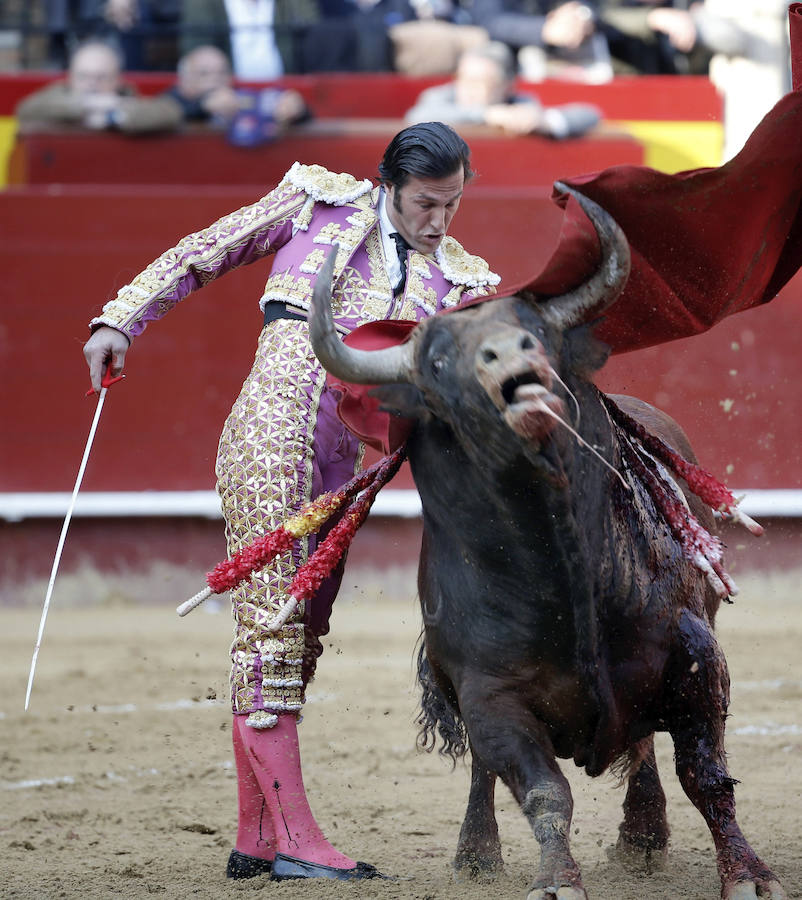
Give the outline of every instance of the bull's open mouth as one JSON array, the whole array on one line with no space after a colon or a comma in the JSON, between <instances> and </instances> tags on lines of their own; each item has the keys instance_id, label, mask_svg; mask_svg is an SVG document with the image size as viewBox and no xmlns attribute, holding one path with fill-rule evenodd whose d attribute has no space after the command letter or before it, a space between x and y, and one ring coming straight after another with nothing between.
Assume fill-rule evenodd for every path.
<instances>
[{"instance_id":1,"label":"bull's open mouth","mask_svg":"<svg viewBox=\"0 0 802 900\"><path fill-rule=\"evenodd\" d=\"M501 395L506 405L510 405L518 401L517 397L518 389L524 386L533 386L540 389L545 392L546 390L538 376L533 371L528 371L508 378L501 386Z\"/></svg>"},{"instance_id":2,"label":"bull's open mouth","mask_svg":"<svg viewBox=\"0 0 802 900\"><path fill-rule=\"evenodd\" d=\"M539 442L545 440L553 430L557 422L564 414L563 402L533 375L507 379L502 388L502 393L507 402L504 419L514 432L528 440Z\"/></svg>"}]
</instances>

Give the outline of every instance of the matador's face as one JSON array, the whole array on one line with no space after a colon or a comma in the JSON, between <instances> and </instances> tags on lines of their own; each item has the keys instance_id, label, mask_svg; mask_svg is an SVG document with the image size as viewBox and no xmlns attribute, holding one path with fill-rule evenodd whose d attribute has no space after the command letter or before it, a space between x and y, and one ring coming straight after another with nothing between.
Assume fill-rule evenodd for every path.
<instances>
[{"instance_id":1,"label":"matador's face","mask_svg":"<svg viewBox=\"0 0 802 900\"><path fill-rule=\"evenodd\" d=\"M464 186L464 173L462 168L453 174L442 178L432 178L411 176L400 189L392 185L385 186L390 202L387 206L387 213L391 223L413 249L425 254L432 254L442 241L459 206Z\"/></svg>"}]
</instances>

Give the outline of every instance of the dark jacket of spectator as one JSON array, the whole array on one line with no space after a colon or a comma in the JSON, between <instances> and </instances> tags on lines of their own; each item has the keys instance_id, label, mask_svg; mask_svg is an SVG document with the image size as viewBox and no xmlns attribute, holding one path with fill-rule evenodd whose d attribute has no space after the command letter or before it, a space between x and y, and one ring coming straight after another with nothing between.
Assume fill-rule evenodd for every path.
<instances>
[{"instance_id":1,"label":"dark jacket of spectator","mask_svg":"<svg viewBox=\"0 0 802 900\"><path fill-rule=\"evenodd\" d=\"M305 70L304 52L305 28L319 21L321 16L317 0L273 0L273 24L275 39L285 73L301 72ZM181 20L180 50L182 55L201 45L213 44L223 51L228 58L232 60L231 27L224 0L183 0Z\"/></svg>"}]
</instances>

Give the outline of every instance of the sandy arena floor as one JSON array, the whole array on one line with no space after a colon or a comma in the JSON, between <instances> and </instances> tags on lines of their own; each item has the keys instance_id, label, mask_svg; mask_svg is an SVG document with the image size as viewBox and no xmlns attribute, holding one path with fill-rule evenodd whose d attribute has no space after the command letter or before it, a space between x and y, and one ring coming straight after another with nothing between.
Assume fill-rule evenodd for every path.
<instances>
[{"instance_id":1,"label":"sandy arena floor","mask_svg":"<svg viewBox=\"0 0 802 900\"><path fill-rule=\"evenodd\" d=\"M0 607L1 741L0 810L0 897L5 898L196 898L213 900L264 891L276 898L470 898L500 900L523 897L536 861L536 844L506 789L499 788L499 819L506 862L505 873L489 885L455 883L450 867L467 794L468 768L453 771L437 757L415 751L413 651L419 628L412 574L403 570L379 580L368 573L351 572L335 612L333 627L301 729L307 786L321 824L338 847L405 879L394 882L271 884L264 878L228 883L223 874L235 831L235 787L226 686L230 619L226 601L179 620L169 604L139 606L124 588L96 576L85 581L57 584L29 712L22 712L26 682L38 622L45 585L32 585L22 608ZM799 594L800 574L740 577L742 593L735 606L722 609L718 628L734 680L727 741L732 773L743 782L736 791L740 823L755 848L781 879L790 897L802 897L802 599ZM591 899L716 898L719 894L712 843L701 818L681 792L673 771L670 741L663 735L657 743L673 833L668 869L651 876L626 871L606 854L616 838L622 792L609 776L591 780L567 762L563 766L574 788L573 849ZM158 575L150 599L162 592L167 574ZM182 584L175 589L177 603L194 592Z\"/></svg>"}]
</instances>

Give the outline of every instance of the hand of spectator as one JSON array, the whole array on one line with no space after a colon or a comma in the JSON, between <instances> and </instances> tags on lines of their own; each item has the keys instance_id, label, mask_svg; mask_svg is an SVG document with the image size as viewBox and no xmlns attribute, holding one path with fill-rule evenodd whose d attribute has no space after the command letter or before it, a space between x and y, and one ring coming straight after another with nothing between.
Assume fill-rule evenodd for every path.
<instances>
[{"instance_id":1,"label":"hand of spectator","mask_svg":"<svg viewBox=\"0 0 802 900\"><path fill-rule=\"evenodd\" d=\"M285 124L290 124L303 118L306 112L306 105L300 93L293 90L284 90L276 103L274 112L275 120L280 123Z\"/></svg>"},{"instance_id":2,"label":"hand of spectator","mask_svg":"<svg viewBox=\"0 0 802 900\"><path fill-rule=\"evenodd\" d=\"M138 9L136 0L107 0L103 10L103 14L106 21L123 31L128 30L134 26L138 19Z\"/></svg>"},{"instance_id":3,"label":"hand of spectator","mask_svg":"<svg viewBox=\"0 0 802 900\"><path fill-rule=\"evenodd\" d=\"M85 127L95 129L102 129L109 126L110 118L112 114L119 112L122 98L117 93L103 93L101 94L91 94L81 97L81 103L83 110L83 123Z\"/></svg>"},{"instance_id":4,"label":"hand of spectator","mask_svg":"<svg viewBox=\"0 0 802 900\"><path fill-rule=\"evenodd\" d=\"M593 14L591 8L576 0L569 0L547 14L542 31L542 40L548 45L570 49L576 49L594 30Z\"/></svg>"},{"instance_id":5,"label":"hand of spectator","mask_svg":"<svg viewBox=\"0 0 802 900\"><path fill-rule=\"evenodd\" d=\"M666 7L650 10L647 19L648 26L654 31L665 34L674 48L683 53L689 53L693 48L697 39L697 32L692 15L687 10L675 9Z\"/></svg>"},{"instance_id":6,"label":"hand of spectator","mask_svg":"<svg viewBox=\"0 0 802 900\"><path fill-rule=\"evenodd\" d=\"M228 121L234 118L238 112L247 106L247 100L230 87L220 87L211 91L201 99L201 105L211 116Z\"/></svg>"},{"instance_id":7,"label":"hand of spectator","mask_svg":"<svg viewBox=\"0 0 802 900\"><path fill-rule=\"evenodd\" d=\"M518 135L530 134L538 129L542 123L542 107L535 103L518 103L514 104L495 104L488 107L485 112L485 124L500 128L509 134Z\"/></svg>"}]
</instances>

